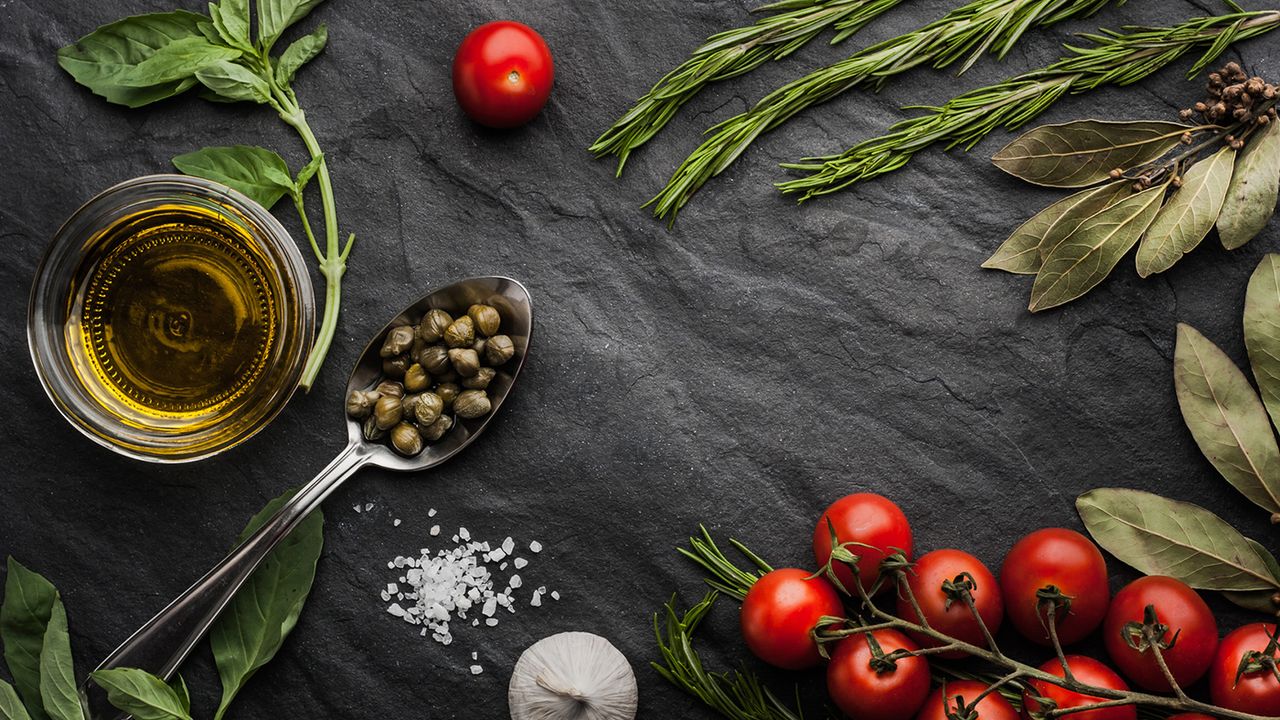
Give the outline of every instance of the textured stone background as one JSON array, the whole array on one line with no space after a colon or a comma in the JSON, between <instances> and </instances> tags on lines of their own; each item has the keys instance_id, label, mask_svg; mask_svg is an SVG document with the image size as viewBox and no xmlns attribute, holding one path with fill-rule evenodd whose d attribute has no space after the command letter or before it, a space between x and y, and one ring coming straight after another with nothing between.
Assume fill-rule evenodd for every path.
<instances>
[{"instance_id":1,"label":"textured stone background","mask_svg":"<svg viewBox=\"0 0 1280 720\"><path fill-rule=\"evenodd\" d=\"M108 21L139 12L204 5L188 0L105 0L95 3L0 0L0 182L2 401L11 427L1 435L0 548L51 577L65 595L82 672L220 557L245 520L267 500L318 471L343 444L340 391L358 348L398 308L428 289L467 275L502 272L524 280L536 297L538 336L518 392L483 442L436 472L414 478L369 470L327 505L326 548L308 610L280 655L244 692L234 717L505 718L508 673L522 647L549 633L579 628L608 635L632 660L641 683L643 718L707 715L651 672L651 615L674 590L688 601L700 595L696 573L671 550L701 522L745 540L778 564L807 563L810 525L830 499L867 488L893 496L913 519L920 549L960 544L995 566L1016 536L1045 525L1079 526L1071 502L1078 493L1103 484L1155 489L1206 505L1266 540L1264 518L1213 474L1181 424L1170 379L1175 322L1190 322L1242 359L1239 319L1246 277L1280 236L1275 223L1250 246L1229 255L1212 240L1167 274L1142 283L1128 262L1085 301L1034 318L1025 311L1029 282L978 267L1010 229L1057 194L1018 184L985 160L1009 137L999 132L971 154L925 152L906 170L848 193L797 208L771 191L780 161L838 150L902 117L899 105L932 101L1052 60L1071 32L1135 22L1162 24L1203 12L1199 2L1135 2L1053 31L1031 33L1003 64L985 61L961 79L927 69L907 74L879 95L857 91L804 115L763 141L696 199L671 232L639 209L712 122L734 113L786 78L943 14L947 0L909 2L839 48L818 47L702 94L614 182L610 163L592 161L584 148L629 102L708 34L746 21L746 1L603 3L385 0L328 3L303 24L329 23L331 44L295 84L334 172L343 231L357 231L338 342L319 383L253 441L215 460L175 468L139 464L100 450L62 421L40 390L25 347L26 301L36 264L52 232L79 204L116 181L169 169L168 158L206 144L263 143L301 165L301 145L269 110L214 104L190 96L135 112L109 105L73 83L54 63L54 50ZM453 647L435 646L385 614L377 596L389 557L433 543L426 529L436 521L492 539L542 540L548 548L524 574L527 585L557 587L565 599L540 609L524 608L493 631L462 631ZM524 130L492 134L470 125L455 107L447 79L453 48L469 28L496 17L528 21L543 32L557 58L557 88L543 116ZM1137 87L1066 99L1043 120L1165 118L1200 92L1183 78L1186 60ZM717 667L743 655L727 602L707 628L706 658ZM217 684L204 648L186 670L201 709L211 708ZM1255 68L1277 68L1279 40L1270 36L1230 52ZM477 678L466 672L474 649L487 670ZM283 204L279 216L296 232L296 217Z\"/></svg>"}]
</instances>

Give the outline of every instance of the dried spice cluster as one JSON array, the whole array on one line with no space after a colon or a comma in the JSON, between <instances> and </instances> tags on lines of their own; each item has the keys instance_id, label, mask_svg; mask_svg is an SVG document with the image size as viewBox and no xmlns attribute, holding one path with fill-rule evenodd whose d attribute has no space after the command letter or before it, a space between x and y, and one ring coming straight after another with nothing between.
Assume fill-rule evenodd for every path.
<instances>
[{"instance_id":1,"label":"dried spice cluster","mask_svg":"<svg viewBox=\"0 0 1280 720\"><path fill-rule=\"evenodd\" d=\"M1238 63L1230 62L1219 71L1209 75L1207 98L1190 108L1182 110L1180 115L1183 120L1191 120L1197 117L1207 124L1244 123L1250 127L1263 126L1276 118L1277 113L1274 103L1277 92L1276 86L1265 81L1259 76L1249 77ZM1231 136L1228 140L1236 150L1243 146L1243 138Z\"/></svg>"}]
</instances>

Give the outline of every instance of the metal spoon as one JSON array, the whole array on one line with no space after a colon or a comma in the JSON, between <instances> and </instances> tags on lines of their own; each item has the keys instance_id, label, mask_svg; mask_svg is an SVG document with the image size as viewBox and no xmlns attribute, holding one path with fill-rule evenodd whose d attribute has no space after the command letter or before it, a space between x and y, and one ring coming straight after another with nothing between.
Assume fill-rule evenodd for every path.
<instances>
[{"instance_id":1,"label":"metal spoon","mask_svg":"<svg viewBox=\"0 0 1280 720\"><path fill-rule=\"evenodd\" d=\"M350 376L344 396L352 390L371 388L382 377L380 351L384 336L394 326L415 323L428 309L441 308L452 313L478 303L496 307L502 319L502 329L512 340L515 352L512 360L500 368L488 387L493 410L484 418L458 421L445 437L414 457L402 457L385 445L365 442L359 423L347 417L348 445L312 480L255 533L112 652L97 669L124 667L139 668L168 679L202 638L245 581L280 541L359 468L369 465L405 472L425 470L447 461L478 437L507 398L526 358L532 330L532 307L527 289L517 281L504 277L480 277L465 280L432 292L405 309L374 336L361 355ZM91 720L129 717L107 703L105 692L88 679L79 690Z\"/></svg>"}]
</instances>

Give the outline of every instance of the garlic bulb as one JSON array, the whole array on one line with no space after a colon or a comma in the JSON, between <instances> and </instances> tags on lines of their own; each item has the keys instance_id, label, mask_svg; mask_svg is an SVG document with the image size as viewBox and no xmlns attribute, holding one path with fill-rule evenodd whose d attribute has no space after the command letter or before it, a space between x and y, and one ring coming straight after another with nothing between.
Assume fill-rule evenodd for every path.
<instances>
[{"instance_id":1,"label":"garlic bulb","mask_svg":"<svg viewBox=\"0 0 1280 720\"><path fill-rule=\"evenodd\" d=\"M512 720L634 720L637 711L638 695L636 680L627 659L605 638L585 632L565 632L545 638L528 648L516 663L509 687L508 697Z\"/></svg>"}]
</instances>

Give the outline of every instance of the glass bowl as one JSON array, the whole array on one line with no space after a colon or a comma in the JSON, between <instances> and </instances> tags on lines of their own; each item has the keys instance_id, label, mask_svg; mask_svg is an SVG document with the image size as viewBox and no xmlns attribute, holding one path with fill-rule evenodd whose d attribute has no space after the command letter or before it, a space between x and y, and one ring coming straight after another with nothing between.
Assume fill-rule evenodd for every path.
<instances>
[{"instance_id":1,"label":"glass bowl","mask_svg":"<svg viewBox=\"0 0 1280 720\"><path fill-rule=\"evenodd\" d=\"M46 392L62 415L92 441L126 456L152 462L188 462L208 457L241 443L263 428L284 406L298 385L313 340L315 308L311 279L296 244L277 220L257 202L219 183L182 175L151 175L130 180L106 190L80 207L58 230L37 271L28 313L28 340L35 367Z\"/></svg>"}]
</instances>

